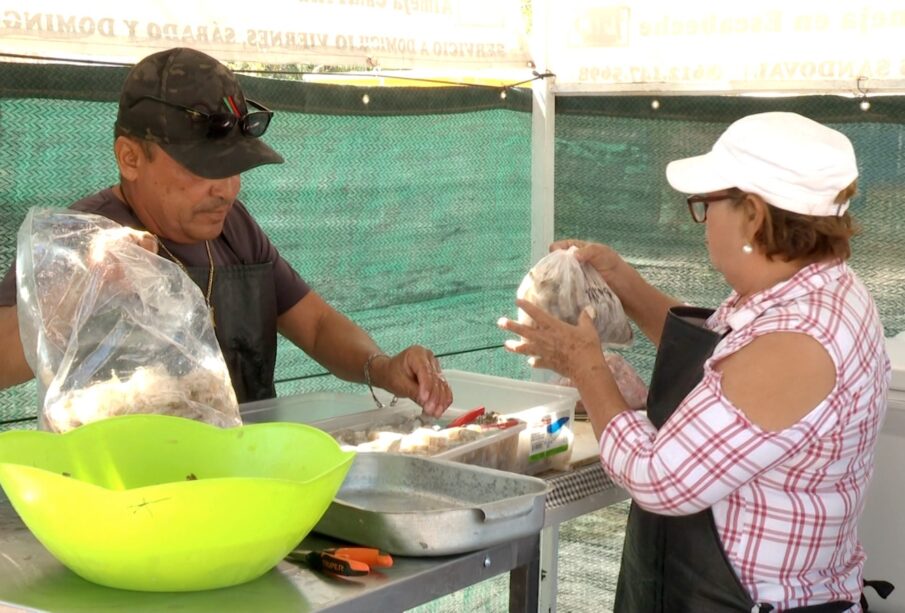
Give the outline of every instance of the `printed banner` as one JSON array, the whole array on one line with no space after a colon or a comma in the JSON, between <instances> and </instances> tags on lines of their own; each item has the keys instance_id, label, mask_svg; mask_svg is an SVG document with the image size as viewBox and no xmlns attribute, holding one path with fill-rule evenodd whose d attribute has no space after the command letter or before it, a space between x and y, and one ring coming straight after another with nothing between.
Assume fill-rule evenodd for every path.
<instances>
[{"instance_id":1,"label":"printed banner","mask_svg":"<svg viewBox=\"0 0 905 613\"><path fill-rule=\"evenodd\" d=\"M856 82L866 89L879 82L905 80L905 0L875 0L871 2L813 0L745 2L698 0L679 2L660 0L576 0L555 4L549 26L550 68L557 76L557 91L644 89L654 91L687 90L773 90L794 89L807 82L811 89L823 83L846 81L856 91Z\"/></svg>"},{"instance_id":2,"label":"printed banner","mask_svg":"<svg viewBox=\"0 0 905 613\"><path fill-rule=\"evenodd\" d=\"M525 67L529 60L520 0L265 0L234 4L228 2L161 0L150 2L127 2L108 0L0 0L0 53L46 57L132 63L153 52L177 46L187 46L202 50L224 61L258 62L268 64L315 64L337 66L399 68L441 66L501 68Z\"/></svg>"}]
</instances>

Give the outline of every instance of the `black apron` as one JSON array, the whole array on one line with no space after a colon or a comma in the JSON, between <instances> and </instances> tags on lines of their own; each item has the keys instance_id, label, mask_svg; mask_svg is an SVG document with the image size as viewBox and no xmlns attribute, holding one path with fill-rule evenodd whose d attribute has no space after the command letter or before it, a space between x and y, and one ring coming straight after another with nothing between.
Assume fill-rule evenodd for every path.
<instances>
[{"instance_id":1,"label":"black apron","mask_svg":"<svg viewBox=\"0 0 905 613\"><path fill-rule=\"evenodd\" d=\"M225 360L237 398L239 403L276 397L274 376L277 346L277 310L273 266L272 262L263 264L216 267L212 287L211 304L214 308L215 332ZM207 287L209 267L188 267L188 274L204 293Z\"/></svg>"},{"instance_id":2,"label":"black apron","mask_svg":"<svg viewBox=\"0 0 905 613\"><path fill-rule=\"evenodd\" d=\"M710 508L688 516L663 516L646 511L633 502L629 513L614 608L614 613L681 613L766 612L772 610L772 605L759 605L753 601L741 583L726 556ZM659 429L702 378L704 365L723 336L702 326L713 311L693 307L672 307L667 316L656 358L647 401L647 412L652 423ZM832 613L844 611L854 605L848 601L785 610L791 613Z\"/></svg>"}]
</instances>

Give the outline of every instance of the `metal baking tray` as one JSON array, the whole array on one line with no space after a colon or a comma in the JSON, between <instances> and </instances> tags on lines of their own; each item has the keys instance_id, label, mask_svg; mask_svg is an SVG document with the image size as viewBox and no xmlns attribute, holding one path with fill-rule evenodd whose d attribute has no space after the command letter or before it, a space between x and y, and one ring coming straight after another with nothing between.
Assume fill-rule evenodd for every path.
<instances>
[{"instance_id":1,"label":"metal baking tray","mask_svg":"<svg viewBox=\"0 0 905 613\"><path fill-rule=\"evenodd\" d=\"M475 550L539 532L543 525L545 498L549 486L541 479L456 462L390 453L360 453L356 458L341 488L326 513L314 529L323 534L362 545L379 548L392 554L419 557L451 555Z\"/></svg>"}]
</instances>

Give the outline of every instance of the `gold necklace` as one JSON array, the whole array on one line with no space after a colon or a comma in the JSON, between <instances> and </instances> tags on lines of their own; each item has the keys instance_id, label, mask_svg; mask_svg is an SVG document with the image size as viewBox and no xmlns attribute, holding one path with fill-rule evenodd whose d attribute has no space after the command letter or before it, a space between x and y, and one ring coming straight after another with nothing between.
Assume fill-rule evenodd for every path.
<instances>
[{"instance_id":1,"label":"gold necklace","mask_svg":"<svg viewBox=\"0 0 905 613\"><path fill-rule=\"evenodd\" d=\"M215 272L214 262L209 241L205 240L205 245L209 263L209 271L206 295L205 300L213 327L216 328L215 314L215 310L211 301L213 281ZM180 266L183 271L188 274L187 268L182 261L173 254L156 234L151 233L155 238L159 246L163 248L173 262ZM118 195L121 195L123 201L132 212L137 216L134 209L121 184L114 188L115 195L118 187Z\"/></svg>"},{"instance_id":2,"label":"gold necklace","mask_svg":"<svg viewBox=\"0 0 905 613\"><path fill-rule=\"evenodd\" d=\"M209 313L213 327L216 328L215 313L214 306L211 301L213 281L214 280L215 268L210 243L206 239L205 244L209 262L209 270L207 288L205 297L205 301L208 307ZM169 255L170 259L179 265L186 274L188 274L185 264L169 250L159 237L155 236L159 246L163 248L165 252Z\"/></svg>"}]
</instances>

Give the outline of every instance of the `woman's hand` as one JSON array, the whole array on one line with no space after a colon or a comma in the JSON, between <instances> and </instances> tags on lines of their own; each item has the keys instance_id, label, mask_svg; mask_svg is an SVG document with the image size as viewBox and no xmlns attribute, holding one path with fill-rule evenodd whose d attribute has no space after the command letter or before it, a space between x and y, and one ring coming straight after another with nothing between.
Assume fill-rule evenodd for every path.
<instances>
[{"instance_id":1,"label":"woman's hand","mask_svg":"<svg viewBox=\"0 0 905 613\"><path fill-rule=\"evenodd\" d=\"M591 421L598 441L607 424L619 413L629 409L619 390L603 354L595 325L588 307L582 312L576 326L557 319L532 303L522 300L516 300L517 305L534 320L530 323L518 323L502 317L498 322L499 327L521 336L522 340L507 340L505 346L510 352L532 356L528 361L535 368L548 368L569 379L578 390L582 402Z\"/></svg>"},{"instance_id":2,"label":"woman's hand","mask_svg":"<svg viewBox=\"0 0 905 613\"><path fill-rule=\"evenodd\" d=\"M575 256L579 262L588 264L597 270L609 287L619 299L626 314L657 347L659 344L663 326L669 308L683 303L679 300L662 292L650 284L614 250L603 244L571 239L554 242L550 246L550 250L576 248Z\"/></svg>"},{"instance_id":3,"label":"woman's hand","mask_svg":"<svg viewBox=\"0 0 905 613\"><path fill-rule=\"evenodd\" d=\"M549 247L550 252L560 249L568 249L576 246L575 258L581 263L587 263L596 269L611 288L620 286L620 278L625 270L631 269L615 250L603 244L573 239L567 239L554 242Z\"/></svg>"},{"instance_id":4,"label":"woman's hand","mask_svg":"<svg viewBox=\"0 0 905 613\"><path fill-rule=\"evenodd\" d=\"M596 327L593 322L589 307L582 312L576 325L571 325L556 318L537 306L525 300L517 300L516 304L534 321L530 323L519 323L503 317L498 322L499 327L521 336L521 340L507 340L504 346L511 352L531 356L528 361L533 367L549 369L573 380L581 376L586 369L598 369L602 365L606 368Z\"/></svg>"}]
</instances>

